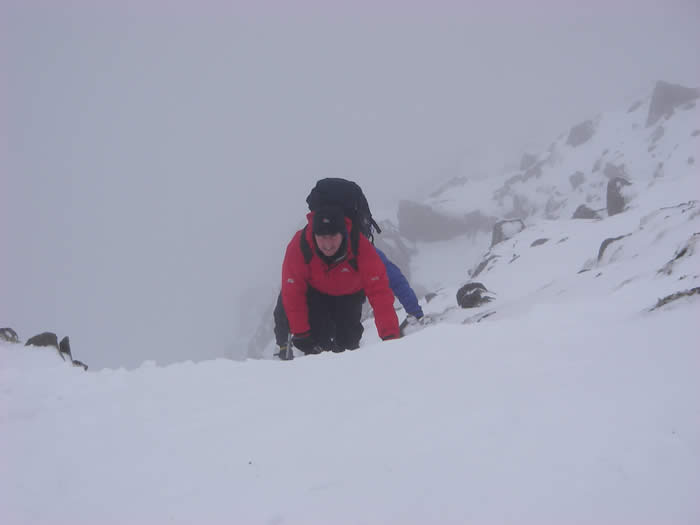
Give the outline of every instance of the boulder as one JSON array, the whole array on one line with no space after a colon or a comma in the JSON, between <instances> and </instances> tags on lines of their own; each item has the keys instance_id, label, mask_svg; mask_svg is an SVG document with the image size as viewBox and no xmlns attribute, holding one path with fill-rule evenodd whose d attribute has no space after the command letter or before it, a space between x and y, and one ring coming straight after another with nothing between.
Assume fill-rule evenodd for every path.
<instances>
[{"instance_id":1,"label":"boulder","mask_svg":"<svg viewBox=\"0 0 700 525\"><path fill-rule=\"evenodd\" d=\"M575 211L571 219L599 219L600 217L597 212L585 205L580 205Z\"/></svg>"},{"instance_id":2,"label":"boulder","mask_svg":"<svg viewBox=\"0 0 700 525\"><path fill-rule=\"evenodd\" d=\"M646 126L648 127L653 125L663 117L669 117L673 112L675 108L695 100L700 97L700 89L680 86L661 81L658 81L652 94Z\"/></svg>"},{"instance_id":3,"label":"boulder","mask_svg":"<svg viewBox=\"0 0 700 525\"><path fill-rule=\"evenodd\" d=\"M52 332L44 332L34 336L27 340L25 346L53 347L59 349L58 339L56 334Z\"/></svg>"},{"instance_id":4,"label":"boulder","mask_svg":"<svg viewBox=\"0 0 700 525\"><path fill-rule=\"evenodd\" d=\"M0 329L0 340L12 343L18 343L19 339L17 333L11 328L8 327Z\"/></svg>"},{"instance_id":5,"label":"boulder","mask_svg":"<svg viewBox=\"0 0 700 525\"><path fill-rule=\"evenodd\" d=\"M612 216L620 213L624 211L626 202L621 190L625 186L632 184L624 178L620 177L615 177L608 182L606 195L608 216Z\"/></svg>"},{"instance_id":6,"label":"boulder","mask_svg":"<svg viewBox=\"0 0 700 525\"><path fill-rule=\"evenodd\" d=\"M69 337L65 336L60 342L58 347L59 351L65 359L66 355L71 362L72 360L71 350L70 346Z\"/></svg>"},{"instance_id":7,"label":"boulder","mask_svg":"<svg viewBox=\"0 0 700 525\"><path fill-rule=\"evenodd\" d=\"M567 140L567 144L573 147L576 147L585 143L595 134L595 128L594 124L591 120L587 120L571 128Z\"/></svg>"},{"instance_id":8,"label":"boulder","mask_svg":"<svg viewBox=\"0 0 700 525\"><path fill-rule=\"evenodd\" d=\"M493 298L487 295L488 291L482 283L478 282L472 282L466 284L459 289L456 295L457 304L463 308L474 308L491 301Z\"/></svg>"}]
</instances>

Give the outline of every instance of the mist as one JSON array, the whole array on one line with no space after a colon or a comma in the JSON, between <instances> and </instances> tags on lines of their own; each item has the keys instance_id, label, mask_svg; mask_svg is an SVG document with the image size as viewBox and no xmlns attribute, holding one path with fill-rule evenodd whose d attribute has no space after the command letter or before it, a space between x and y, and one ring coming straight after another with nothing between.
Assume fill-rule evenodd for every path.
<instances>
[{"instance_id":1,"label":"mist","mask_svg":"<svg viewBox=\"0 0 700 525\"><path fill-rule=\"evenodd\" d=\"M133 367L148 359L163 363L221 357L227 347L242 356L259 309L275 297L285 246L306 215L305 197L317 179L330 176L348 177L362 185L376 215L393 210L400 199L417 198L451 176L483 176L516 161L524 151L537 151L573 124L648 95L656 80L700 86L700 8L695 1L594 3L583 7L570 2L541 2L533 9L516 2L424 3L364 2L340 8L312 2L262 7L253 3L122 2L103 6L84 1L56 2L7 0L0 5L1 96L0 190L0 325L13 327L23 339L47 330L70 336L75 356L93 367Z\"/></svg>"}]
</instances>

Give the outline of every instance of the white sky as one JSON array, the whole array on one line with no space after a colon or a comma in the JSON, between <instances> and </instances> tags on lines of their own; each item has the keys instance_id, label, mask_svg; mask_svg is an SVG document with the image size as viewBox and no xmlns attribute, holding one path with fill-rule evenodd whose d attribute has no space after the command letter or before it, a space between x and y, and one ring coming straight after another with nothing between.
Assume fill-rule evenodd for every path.
<instances>
[{"instance_id":1,"label":"white sky","mask_svg":"<svg viewBox=\"0 0 700 525\"><path fill-rule=\"evenodd\" d=\"M595 2L583 7L565 2L540 2L527 10L518 3L439 3L364 2L343 8L313 5L253 7L254 3L114 2L95 6L90 2L6 1L0 4L0 173L0 242L0 325L14 327L23 339L46 329L70 335L77 353L96 367L139 364L145 358L162 362L217 356L238 337L239 295L251 287L276 282L284 246L305 213L304 197L316 179L327 176L352 177L364 187L374 207L381 208L451 176L517 159L523 149L540 147L578 121L648 94L657 79L700 86L700 9L696 2Z\"/></svg>"}]
</instances>

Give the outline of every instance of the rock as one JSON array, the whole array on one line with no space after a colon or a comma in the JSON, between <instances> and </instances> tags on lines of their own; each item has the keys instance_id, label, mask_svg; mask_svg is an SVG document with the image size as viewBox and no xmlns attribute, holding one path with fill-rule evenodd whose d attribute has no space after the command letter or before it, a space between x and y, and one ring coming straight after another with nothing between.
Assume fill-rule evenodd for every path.
<instances>
[{"instance_id":1,"label":"rock","mask_svg":"<svg viewBox=\"0 0 700 525\"><path fill-rule=\"evenodd\" d=\"M58 348L60 353L68 357L68 359L72 361L72 357L71 352L69 338L70 337L66 336L60 341Z\"/></svg>"},{"instance_id":2,"label":"rock","mask_svg":"<svg viewBox=\"0 0 700 525\"><path fill-rule=\"evenodd\" d=\"M437 294L433 292L432 292L425 294L425 299L428 304L431 300L437 296Z\"/></svg>"},{"instance_id":3,"label":"rock","mask_svg":"<svg viewBox=\"0 0 700 525\"><path fill-rule=\"evenodd\" d=\"M607 247L612 243L622 239L630 235L629 233L625 235L605 239L601 244L598 254L597 258L597 262L600 262Z\"/></svg>"},{"instance_id":4,"label":"rock","mask_svg":"<svg viewBox=\"0 0 700 525\"><path fill-rule=\"evenodd\" d=\"M81 367L86 371L88 370L88 366L82 362L78 360L72 360L72 365L76 367Z\"/></svg>"},{"instance_id":5,"label":"rock","mask_svg":"<svg viewBox=\"0 0 700 525\"><path fill-rule=\"evenodd\" d=\"M447 240L465 234L474 234L480 231L488 231L495 222L494 218L485 216L478 211L471 212L461 217L444 215L426 205L404 200L400 201L398 210L399 232L405 239L412 241L425 241L429 242Z\"/></svg>"},{"instance_id":6,"label":"rock","mask_svg":"<svg viewBox=\"0 0 700 525\"><path fill-rule=\"evenodd\" d=\"M622 177L615 177L608 182L607 189L607 208L608 216L612 216L624 211L625 205L626 203L621 191L623 187L632 184Z\"/></svg>"},{"instance_id":7,"label":"rock","mask_svg":"<svg viewBox=\"0 0 700 525\"><path fill-rule=\"evenodd\" d=\"M663 117L668 117L673 113L674 109L700 97L700 89L690 88L659 81L656 85L652 94L646 126L648 127L653 125Z\"/></svg>"},{"instance_id":8,"label":"rock","mask_svg":"<svg viewBox=\"0 0 700 525\"><path fill-rule=\"evenodd\" d=\"M541 238L536 240L531 243L530 247L534 247L539 246L546 243L550 239L545 238Z\"/></svg>"},{"instance_id":9,"label":"rock","mask_svg":"<svg viewBox=\"0 0 700 525\"><path fill-rule=\"evenodd\" d=\"M580 205L575 211L571 219L599 219L600 217L597 212L585 205Z\"/></svg>"},{"instance_id":10,"label":"rock","mask_svg":"<svg viewBox=\"0 0 700 525\"><path fill-rule=\"evenodd\" d=\"M44 332L31 337L25 344L25 346L34 346L45 347L50 346L59 349L58 340L56 334L52 332Z\"/></svg>"},{"instance_id":11,"label":"rock","mask_svg":"<svg viewBox=\"0 0 700 525\"><path fill-rule=\"evenodd\" d=\"M691 297L700 294L700 287L696 287L694 288L677 292L673 294L667 296L658 300L655 306L651 308L652 311L656 309L660 308L671 302L675 301L684 297Z\"/></svg>"},{"instance_id":12,"label":"rock","mask_svg":"<svg viewBox=\"0 0 700 525\"><path fill-rule=\"evenodd\" d=\"M579 171L577 171L569 177L569 180L573 190L574 189L575 189L582 185L585 181L585 176L583 172Z\"/></svg>"},{"instance_id":13,"label":"rock","mask_svg":"<svg viewBox=\"0 0 700 525\"><path fill-rule=\"evenodd\" d=\"M458 305L463 308L474 308L491 301L492 297L485 295L488 291L482 283L478 282L472 282L466 284L459 289L456 295Z\"/></svg>"},{"instance_id":14,"label":"rock","mask_svg":"<svg viewBox=\"0 0 700 525\"><path fill-rule=\"evenodd\" d=\"M0 340L3 340L7 342L14 343L18 343L19 341L17 333L10 327L0 329Z\"/></svg>"},{"instance_id":15,"label":"rock","mask_svg":"<svg viewBox=\"0 0 700 525\"><path fill-rule=\"evenodd\" d=\"M573 147L576 147L588 141L595 133L595 128L594 124L591 120L587 120L571 128L567 140L567 144Z\"/></svg>"},{"instance_id":16,"label":"rock","mask_svg":"<svg viewBox=\"0 0 700 525\"><path fill-rule=\"evenodd\" d=\"M497 222L493 228L491 246L492 247L499 243L512 237L525 229L525 225L521 219L514 219L512 220L506 220Z\"/></svg>"}]
</instances>

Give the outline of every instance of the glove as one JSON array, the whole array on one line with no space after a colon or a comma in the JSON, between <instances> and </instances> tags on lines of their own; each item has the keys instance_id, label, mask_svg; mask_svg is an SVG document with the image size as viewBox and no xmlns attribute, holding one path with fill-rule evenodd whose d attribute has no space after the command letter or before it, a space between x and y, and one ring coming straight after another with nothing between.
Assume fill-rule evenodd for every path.
<instances>
[{"instance_id":1,"label":"glove","mask_svg":"<svg viewBox=\"0 0 700 525\"><path fill-rule=\"evenodd\" d=\"M315 354L320 353L321 349L317 344L310 332L306 332L301 334L297 334L293 336L292 341L294 346L306 354Z\"/></svg>"}]
</instances>

